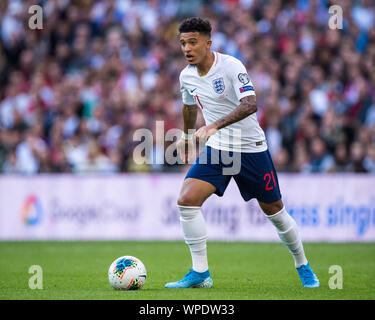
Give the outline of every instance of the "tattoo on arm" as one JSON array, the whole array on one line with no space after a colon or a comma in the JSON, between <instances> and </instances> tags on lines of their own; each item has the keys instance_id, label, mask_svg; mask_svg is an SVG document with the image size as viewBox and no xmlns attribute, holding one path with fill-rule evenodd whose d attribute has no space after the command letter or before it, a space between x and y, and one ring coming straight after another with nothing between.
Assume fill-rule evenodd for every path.
<instances>
[{"instance_id":1,"label":"tattoo on arm","mask_svg":"<svg viewBox=\"0 0 375 320\"><path fill-rule=\"evenodd\" d=\"M257 107L255 95L250 95L252 96L247 96L241 99L240 102L241 102L239 106L234 110L226 116L223 117L215 122L216 126L217 124L217 129L220 129L239 121L243 119L256 112L257 111Z\"/></svg>"}]
</instances>

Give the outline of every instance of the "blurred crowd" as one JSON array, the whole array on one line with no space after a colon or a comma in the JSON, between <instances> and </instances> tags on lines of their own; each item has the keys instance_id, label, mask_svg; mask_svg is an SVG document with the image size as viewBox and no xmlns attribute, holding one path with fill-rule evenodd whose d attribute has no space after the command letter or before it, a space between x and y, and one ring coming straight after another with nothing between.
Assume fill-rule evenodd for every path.
<instances>
[{"instance_id":1,"label":"blurred crowd","mask_svg":"<svg viewBox=\"0 0 375 320\"><path fill-rule=\"evenodd\" d=\"M292 1L268 0L175 1L169 0L41 0L37 1L1 0L0 8L0 172L29 174L42 173L132 172L185 171L187 166L163 164L163 148L157 143L155 121L164 121L164 131L182 127L181 100L179 89L179 74L186 64L179 46L177 28L182 19L191 16L199 16L210 20L212 27L213 50L232 55L242 60L256 89L259 121L266 134L270 151L279 172L362 172L375 173L375 8L373 0L296 0ZM140 164L133 156L133 150L140 143L132 137L139 128L147 128L153 133L154 141L152 153L145 156L161 160L154 164ZM338 3L343 9L343 29L329 30L328 21L331 16L327 8ZM43 7L43 26L41 30L29 28L30 8L34 3ZM203 125L203 117L199 114L197 127Z\"/></svg>"}]
</instances>

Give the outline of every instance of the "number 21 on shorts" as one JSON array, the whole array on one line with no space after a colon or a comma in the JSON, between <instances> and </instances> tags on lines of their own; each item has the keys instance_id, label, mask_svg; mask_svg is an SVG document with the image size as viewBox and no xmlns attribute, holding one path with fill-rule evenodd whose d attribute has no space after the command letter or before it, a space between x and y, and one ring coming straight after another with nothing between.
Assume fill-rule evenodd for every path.
<instances>
[{"instance_id":1,"label":"number 21 on shorts","mask_svg":"<svg viewBox=\"0 0 375 320\"><path fill-rule=\"evenodd\" d=\"M273 171L269 172L271 173L266 173L263 178L264 182L265 180L266 182L265 190L267 191L271 190L275 187L277 186Z\"/></svg>"}]
</instances>

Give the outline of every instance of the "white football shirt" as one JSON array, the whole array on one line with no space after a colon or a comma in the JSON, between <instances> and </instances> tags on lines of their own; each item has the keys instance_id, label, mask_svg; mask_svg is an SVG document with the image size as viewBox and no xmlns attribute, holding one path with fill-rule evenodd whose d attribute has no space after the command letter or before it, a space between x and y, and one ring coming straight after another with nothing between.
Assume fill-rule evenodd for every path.
<instances>
[{"instance_id":1,"label":"white football shirt","mask_svg":"<svg viewBox=\"0 0 375 320\"><path fill-rule=\"evenodd\" d=\"M231 56L214 52L215 58L214 62L207 74L203 76L199 76L196 66L192 65L185 66L180 75L180 87L183 103L187 105L198 105L201 109L207 126L208 125L227 115L240 105L240 101L243 97L256 94L253 85L242 62ZM210 137L206 144L213 148L221 150L239 152L261 152L267 150L266 138L264 133L257 120L256 113L253 114L239 121L221 129L217 133Z\"/></svg>"}]
</instances>

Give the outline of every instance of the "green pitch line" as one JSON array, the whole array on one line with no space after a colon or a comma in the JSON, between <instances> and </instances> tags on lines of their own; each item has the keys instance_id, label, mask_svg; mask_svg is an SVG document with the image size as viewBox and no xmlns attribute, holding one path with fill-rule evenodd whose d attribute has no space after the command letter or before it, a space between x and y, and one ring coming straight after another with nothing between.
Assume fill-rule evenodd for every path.
<instances>
[{"instance_id":1,"label":"green pitch line","mask_svg":"<svg viewBox=\"0 0 375 320\"><path fill-rule=\"evenodd\" d=\"M214 281L214 287L210 289L165 289L164 284L181 278L191 266L189 250L183 241L177 242L146 242L112 241L110 242L0 242L0 299L113 299L182 300L216 299L223 300L238 299L242 300L265 299L375 299L375 243L304 243L305 251L312 267L320 279L321 288L302 288L292 258L284 245L280 243L250 243L208 242L208 256L211 274ZM132 255L141 259L147 268L148 278L144 287L139 291L116 291L108 284L107 273L109 266L114 259L123 255ZM32 265L39 265L43 271L43 289L29 289L29 279L32 275L27 272ZM340 265L343 272L343 289L330 289L329 280L334 274L328 273L331 265Z\"/></svg>"}]
</instances>

